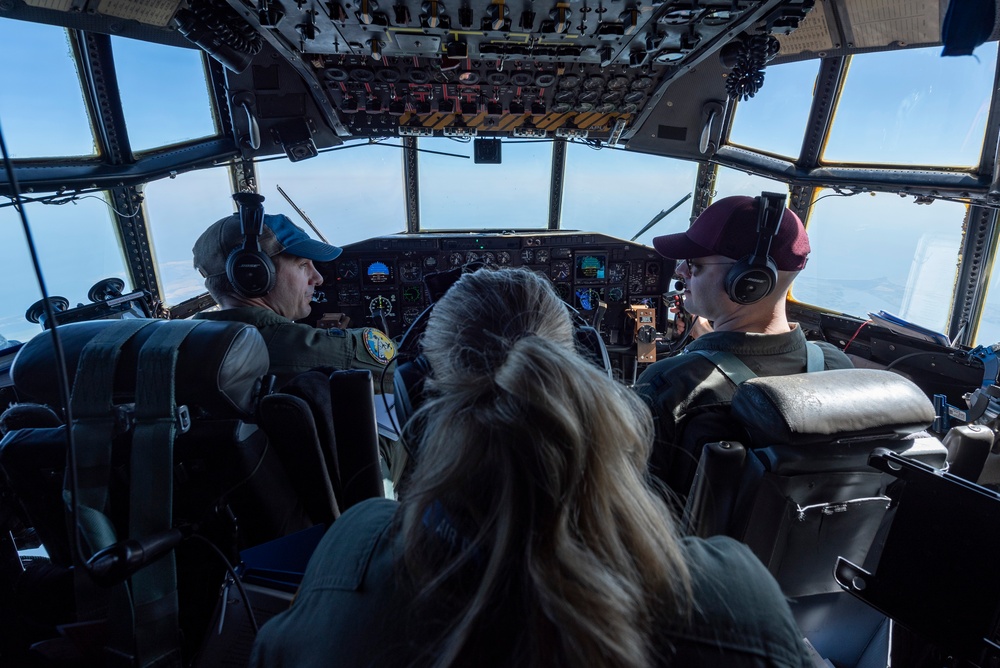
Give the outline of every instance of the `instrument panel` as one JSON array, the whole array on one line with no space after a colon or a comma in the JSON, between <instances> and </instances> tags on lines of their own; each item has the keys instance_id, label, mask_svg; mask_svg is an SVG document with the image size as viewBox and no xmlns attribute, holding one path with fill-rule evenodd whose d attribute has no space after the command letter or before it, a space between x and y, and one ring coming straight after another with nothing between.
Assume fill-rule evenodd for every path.
<instances>
[{"instance_id":1,"label":"instrument panel","mask_svg":"<svg viewBox=\"0 0 1000 668\"><path fill-rule=\"evenodd\" d=\"M326 313L341 313L350 317L350 327L383 327L391 338L400 337L430 303L423 279L429 274L479 261L495 267L527 267L551 280L560 297L575 308L599 330L610 350L631 345L625 314L631 305L656 309L658 330L666 324L661 295L667 291L674 269L673 262L660 257L652 248L605 235L567 231L539 232L508 233L469 233L398 235L375 238L345 246L342 254L335 262L316 264L324 279L312 316L313 322Z\"/></svg>"}]
</instances>

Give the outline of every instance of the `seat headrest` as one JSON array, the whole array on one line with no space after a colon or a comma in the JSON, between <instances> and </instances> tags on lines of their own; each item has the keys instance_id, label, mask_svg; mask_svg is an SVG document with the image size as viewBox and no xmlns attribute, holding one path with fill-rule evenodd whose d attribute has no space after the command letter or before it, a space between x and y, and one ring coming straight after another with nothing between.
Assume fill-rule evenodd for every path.
<instances>
[{"instance_id":1,"label":"seat headrest","mask_svg":"<svg viewBox=\"0 0 1000 668\"><path fill-rule=\"evenodd\" d=\"M752 378L740 385L731 404L732 416L747 428L753 443L774 445L857 440L876 438L902 438L929 427L934 419L933 404L914 383L890 371L870 369L842 369L784 376Z\"/></svg>"},{"instance_id":2,"label":"seat headrest","mask_svg":"<svg viewBox=\"0 0 1000 668\"><path fill-rule=\"evenodd\" d=\"M243 417L252 414L255 387L260 378L268 372L269 356L263 339L255 327L243 323L203 320L184 340L179 347L175 375L175 400L177 404L201 408L218 417ZM23 399L54 405L61 403L51 331L47 329L25 344L14 359L10 373L16 390ZM114 403L134 402L138 353L155 329L181 324L175 321L155 320L138 332L122 347L115 374L114 387ZM72 387L82 349L96 336L109 328L128 326L127 320L95 320L59 326L60 340L63 348L69 381Z\"/></svg>"}]
</instances>

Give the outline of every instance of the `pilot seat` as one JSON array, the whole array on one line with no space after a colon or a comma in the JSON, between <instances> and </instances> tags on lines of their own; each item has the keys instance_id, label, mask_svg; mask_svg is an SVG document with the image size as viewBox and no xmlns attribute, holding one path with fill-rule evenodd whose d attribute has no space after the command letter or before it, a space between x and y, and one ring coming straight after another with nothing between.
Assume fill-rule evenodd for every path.
<instances>
[{"instance_id":1,"label":"pilot seat","mask_svg":"<svg viewBox=\"0 0 1000 668\"><path fill-rule=\"evenodd\" d=\"M0 448L0 475L23 520L35 530L49 558L45 563L11 570L6 559L1 583L14 594L8 604L19 618L26 611L39 611L40 619L23 621L34 632L60 624L61 638L45 639L24 655L40 665L57 665L54 657L75 652L85 659L130 666L187 664L202 643L227 569L239 563L239 551L336 518L342 510L363 497L382 495L370 374L319 374L319 384L327 389L311 404L293 394L270 391L267 348L255 327L231 322L130 319L77 322L58 328L69 379L71 421L66 425L58 378L58 356L49 330L38 335L21 348L10 371L19 400L40 405L34 425L31 410L16 406ZM74 439L73 469L67 469L67 435ZM78 539L68 531L75 514ZM367 426L365 405L373 417Z\"/></svg>"},{"instance_id":2,"label":"pilot seat","mask_svg":"<svg viewBox=\"0 0 1000 668\"><path fill-rule=\"evenodd\" d=\"M893 478L867 465L871 451L879 447L937 468L945 466L946 448L925 430L934 422L933 405L914 383L887 370L849 369L749 379L739 386L731 404L732 420L744 430L746 440L709 443L703 450L684 515L690 533L701 536L728 535L746 543L772 573L792 603L792 611L801 629L820 655L838 666L886 666L887 627L884 616L842 591L833 574L839 556L863 564L890 503L886 488Z\"/></svg>"}]
</instances>

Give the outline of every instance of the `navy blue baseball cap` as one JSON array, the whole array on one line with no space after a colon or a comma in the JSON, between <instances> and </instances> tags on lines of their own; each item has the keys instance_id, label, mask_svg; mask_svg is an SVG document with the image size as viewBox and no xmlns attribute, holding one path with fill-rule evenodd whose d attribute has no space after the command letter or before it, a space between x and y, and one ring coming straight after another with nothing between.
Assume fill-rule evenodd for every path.
<instances>
[{"instance_id":1,"label":"navy blue baseball cap","mask_svg":"<svg viewBox=\"0 0 1000 668\"><path fill-rule=\"evenodd\" d=\"M338 257L342 252L341 248L311 238L304 230L293 223L287 216L280 214L264 214L264 230L259 240L261 250L270 257L285 253L315 261L328 262ZM238 215L234 214L218 221L208 228L199 238L193 247L194 267L205 277L225 274L227 260L232 250L243 245L243 236L240 229L240 220Z\"/></svg>"}]
</instances>

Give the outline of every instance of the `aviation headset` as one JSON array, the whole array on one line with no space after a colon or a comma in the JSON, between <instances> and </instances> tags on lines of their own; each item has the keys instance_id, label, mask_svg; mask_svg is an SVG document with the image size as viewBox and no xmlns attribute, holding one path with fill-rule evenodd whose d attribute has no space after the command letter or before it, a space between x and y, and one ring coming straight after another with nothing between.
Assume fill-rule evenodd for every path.
<instances>
[{"instance_id":1,"label":"aviation headset","mask_svg":"<svg viewBox=\"0 0 1000 668\"><path fill-rule=\"evenodd\" d=\"M269 256L260 249L260 237L263 233L264 221L264 212L262 204L265 198L259 194L245 192L233 194L239 208L239 214L242 243L231 251L226 262L226 275L237 294L245 298L261 297L269 293L274 287L276 280L275 266Z\"/></svg>"},{"instance_id":2,"label":"aviation headset","mask_svg":"<svg viewBox=\"0 0 1000 668\"><path fill-rule=\"evenodd\" d=\"M428 275L424 280L431 303L414 321L403 336L397 352L397 365L394 375L394 404L395 414L400 433L424 402L426 380L434 374L420 347L420 338L425 330L434 304L463 273L471 273L484 267L484 263L476 262L459 268ZM598 331L593 327L569 304L564 302L571 316L574 327L574 340L578 352L612 377L611 364L606 347ZM416 461L416 447L405 436L401 436L404 447L412 461Z\"/></svg>"},{"instance_id":3,"label":"aviation headset","mask_svg":"<svg viewBox=\"0 0 1000 668\"><path fill-rule=\"evenodd\" d=\"M736 303L746 305L755 303L765 297L773 291L777 280L777 270L774 262L769 254L770 246L780 227L785 207L786 194L764 192L754 200L757 217L757 241L755 249L752 254L745 256L736 262L726 275L724 285L730 299Z\"/></svg>"}]
</instances>

